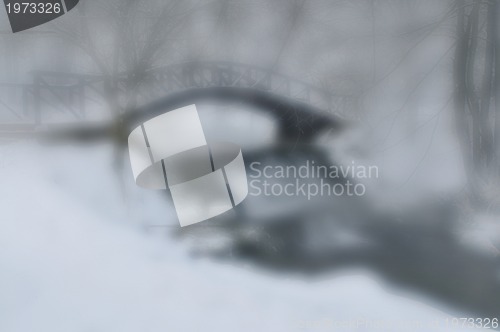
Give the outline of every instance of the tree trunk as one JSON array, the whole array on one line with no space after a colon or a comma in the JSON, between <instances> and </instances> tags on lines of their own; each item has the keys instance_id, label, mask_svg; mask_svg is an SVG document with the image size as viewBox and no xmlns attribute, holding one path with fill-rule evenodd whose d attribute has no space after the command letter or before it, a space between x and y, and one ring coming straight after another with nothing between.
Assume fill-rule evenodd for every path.
<instances>
[{"instance_id":1,"label":"tree trunk","mask_svg":"<svg viewBox=\"0 0 500 332\"><path fill-rule=\"evenodd\" d=\"M480 111L481 145L482 169L480 170L484 177L483 179L487 182L487 177L491 176L491 172L493 157L493 137L492 126L490 125L492 88L492 82L494 74L495 53L493 36L494 36L495 13L493 12L493 3L486 3L487 15L486 20L486 35L485 56L485 60L483 76L483 80L481 88L481 107Z\"/></svg>"},{"instance_id":2,"label":"tree trunk","mask_svg":"<svg viewBox=\"0 0 500 332\"><path fill-rule=\"evenodd\" d=\"M468 36L465 27L465 0L458 0L457 3L458 8L457 13L457 19L456 34L457 38L454 61L454 96L456 133L459 140L462 151L462 156L465 169L468 175L472 174L473 168L471 164L472 157L470 147L470 136L469 123L467 117L467 111L466 107L467 103L466 97L467 93L466 74L468 46Z\"/></svg>"},{"instance_id":3,"label":"tree trunk","mask_svg":"<svg viewBox=\"0 0 500 332\"><path fill-rule=\"evenodd\" d=\"M471 13L468 20L467 37L468 47L466 51L466 65L465 69L466 87L466 99L472 123L472 161L474 173L474 177L478 176L477 172L480 167L480 152L481 148L480 144L481 138L480 134L479 99L475 93L474 72L474 66L476 61L478 42L479 10L480 6L478 1L476 1L473 6Z\"/></svg>"},{"instance_id":4,"label":"tree trunk","mask_svg":"<svg viewBox=\"0 0 500 332\"><path fill-rule=\"evenodd\" d=\"M500 177L500 167L497 166L500 165L500 39L500 21L499 23L500 15L500 4L495 0L492 5L492 10L496 19L493 20L494 27L492 28L493 34L492 39L494 43L495 55L495 67L494 82L495 108L494 140L495 152L495 162L492 164L495 165L495 175Z\"/></svg>"}]
</instances>

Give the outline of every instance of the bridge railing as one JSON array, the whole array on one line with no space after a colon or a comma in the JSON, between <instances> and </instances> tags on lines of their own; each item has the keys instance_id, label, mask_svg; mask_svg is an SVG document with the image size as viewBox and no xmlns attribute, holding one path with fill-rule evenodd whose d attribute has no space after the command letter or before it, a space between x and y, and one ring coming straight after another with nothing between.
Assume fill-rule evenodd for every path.
<instances>
[{"instance_id":1,"label":"bridge railing","mask_svg":"<svg viewBox=\"0 0 500 332\"><path fill-rule=\"evenodd\" d=\"M21 84L4 83L0 83L0 118L2 123L8 123L25 122L26 118L26 115L24 111L23 104L25 95L25 85Z\"/></svg>"},{"instance_id":2,"label":"bridge railing","mask_svg":"<svg viewBox=\"0 0 500 332\"><path fill-rule=\"evenodd\" d=\"M269 69L252 65L220 61L204 61L202 62L188 62L150 69L140 73L121 73L112 77L122 98L127 98L132 88L139 104L149 102L174 92L195 88L218 87L236 87L262 90L309 104L320 110L342 117L348 117L345 111L353 109L357 102L356 97L336 94L331 91ZM105 98L103 91L108 77L97 74L81 74L45 71L32 72L33 82L25 85L5 84L0 86L0 109L3 113L8 114L12 121L27 122L39 125L47 120L47 115L54 112L69 116L78 121L85 119L89 104Z\"/></svg>"},{"instance_id":3,"label":"bridge railing","mask_svg":"<svg viewBox=\"0 0 500 332\"><path fill-rule=\"evenodd\" d=\"M226 87L242 87L259 89L306 102L318 108L338 115L342 114L344 109L351 108L356 101L355 97L347 95L339 95L325 89L299 80L278 72L261 67L251 65L228 62L212 61L214 62L189 62L151 69L145 74L148 88L149 94L156 93L155 87L163 92L174 91L191 88L200 88L217 86Z\"/></svg>"}]
</instances>

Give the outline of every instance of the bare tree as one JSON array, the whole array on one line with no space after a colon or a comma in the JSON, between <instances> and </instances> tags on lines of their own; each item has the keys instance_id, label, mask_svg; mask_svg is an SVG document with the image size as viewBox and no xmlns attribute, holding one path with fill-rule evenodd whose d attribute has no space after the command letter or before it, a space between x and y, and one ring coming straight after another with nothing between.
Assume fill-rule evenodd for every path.
<instances>
[{"instance_id":1,"label":"bare tree","mask_svg":"<svg viewBox=\"0 0 500 332\"><path fill-rule=\"evenodd\" d=\"M88 71L93 71L103 77L103 85L102 94L114 121L116 125L116 135L120 136L124 134L121 121L122 116L130 109L134 108L138 102L139 88L144 82L148 71L157 66L173 55L180 39L179 35L189 18L198 8L202 7L198 1L166 1L152 0L139 2L131 0L94 0L91 7L88 3L83 3L77 7L78 20L76 24L53 24L65 41L69 42L82 51L85 56L90 59Z\"/></svg>"},{"instance_id":2,"label":"bare tree","mask_svg":"<svg viewBox=\"0 0 500 332\"><path fill-rule=\"evenodd\" d=\"M495 92L499 89L500 73L496 68L499 59L497 35L498 24L496 21L498 9L497 1L465 0L456 1L457 9L457 21L454 75L455 88L454 92L456 125L457 133L460 139L465 166L469 176L468 180L472 203L476 205L485 201L487 188L492 183L498 183L499 179L498 166L498 147L500 132L500 100Z\"/></svg>"}]
</instances>

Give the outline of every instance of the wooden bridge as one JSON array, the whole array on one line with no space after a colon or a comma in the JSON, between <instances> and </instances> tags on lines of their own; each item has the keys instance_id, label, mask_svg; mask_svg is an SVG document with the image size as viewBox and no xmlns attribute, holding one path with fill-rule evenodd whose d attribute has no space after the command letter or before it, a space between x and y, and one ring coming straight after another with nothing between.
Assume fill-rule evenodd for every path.
<instances>
[{"instance_id":1,"label":"wooden bridge","mask_svg":"<svg viewBox=\"0 0 500 332\"><path fill-rule=\"evenodd\" d=\"M5 92L12 88L17 96L12 104L0 97L0 111L14 119L7 124L0 124L0 131L19 130L34 131L38 128L51 125L50 120L46 119L46 111L63 113L80 125L88 124L87 114L92 107L92 103L105 103L105 85L112 80L116 87L118 94L125 96L132 88L135 93L134 107L123 116L131 121L144 117L148 117L150 113L165 111L170 108L209 99L217 99L241 101L262 108L276 117L282 128L281 133L285 136L295 137L298 133L308 136L325 126L337 126L342 118L346 118L347 111L357 108L357 100L356 96L337 95L325 89L268 69L245 64L226 62L207 61L203 62L186 62L148 70L137 73L131 72L123 73L110 77L103 75L69 73L49 71L32 71L32 82L24 85L0 84L0 96L5 96Z\"/></svg>"}]
</instances>

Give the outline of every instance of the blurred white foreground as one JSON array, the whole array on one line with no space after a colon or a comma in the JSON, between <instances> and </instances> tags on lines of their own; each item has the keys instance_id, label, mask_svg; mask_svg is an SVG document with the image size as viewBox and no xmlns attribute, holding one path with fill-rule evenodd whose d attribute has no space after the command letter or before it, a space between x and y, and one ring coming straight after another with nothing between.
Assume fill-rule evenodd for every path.
<instances>
[{"instance_id":1,"label":"blurred white foreground","mask_svg":"<svg viewBox=\"0 0 500 332\"><path fill-rule=\"evenodd\" d=\"M443 325L449 315L421 302L397 295L368 273L358 271L311 280L292 275L270 274L242 263L237 265L190 258L182 243L165 235L173 228L163 228L158 232L144 232L144 224L166 224L176 228L175 216L170 210L162 192L151 192L135 187L126 163L124 177L126 185L124 196L113 165L113 149L109 146L42 146L34 142L0 144L0 332L155 331L351 331L355 330L388 331L387 324L358 330L352 326L340 326L343 322L361 319L397 325L396 331L451 331ZM428 327L437 320L442 324L438 329Z\"/></svg>"}]
</instances>

